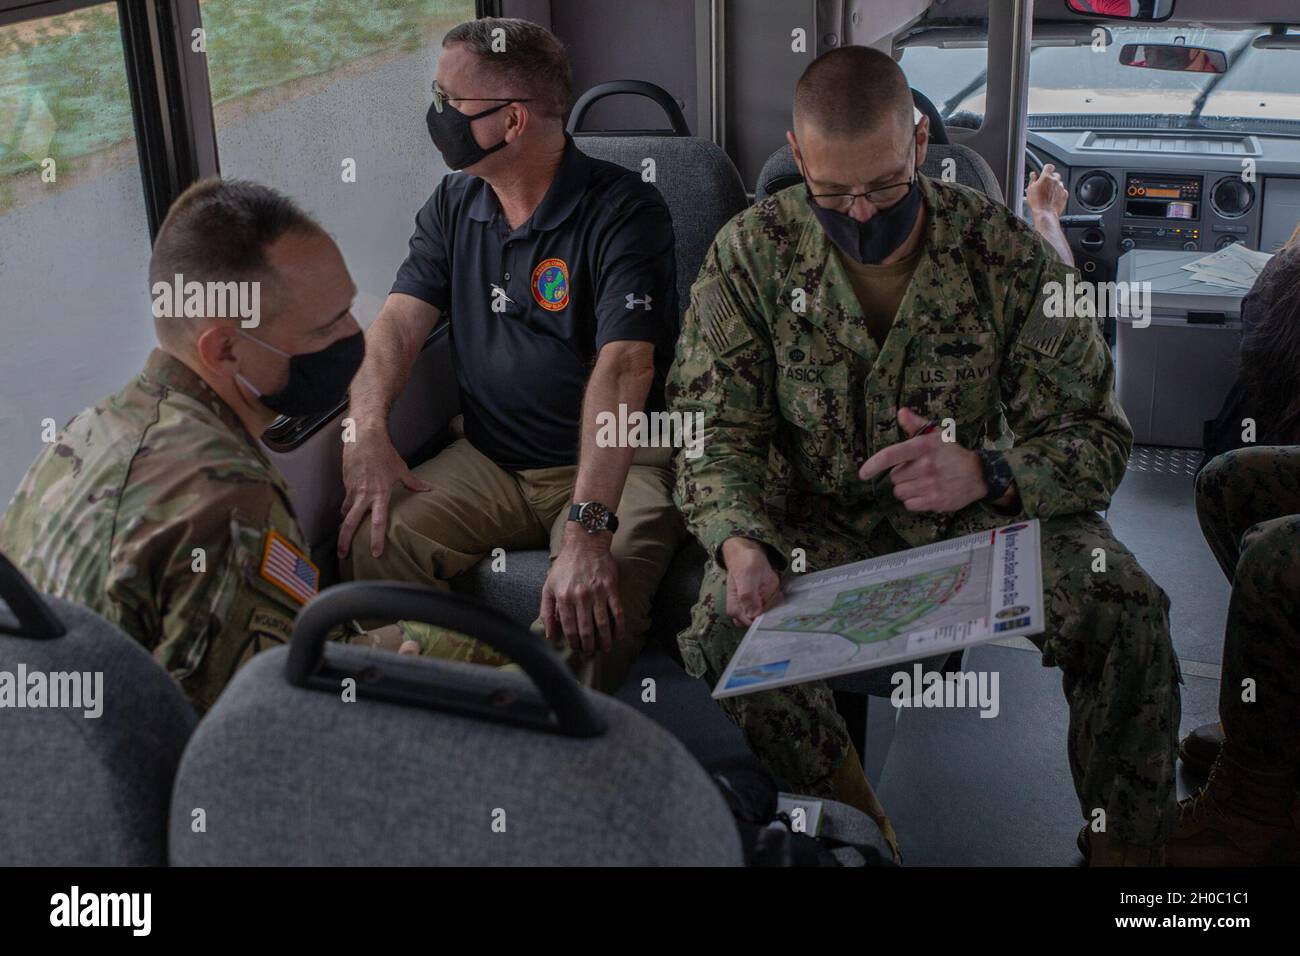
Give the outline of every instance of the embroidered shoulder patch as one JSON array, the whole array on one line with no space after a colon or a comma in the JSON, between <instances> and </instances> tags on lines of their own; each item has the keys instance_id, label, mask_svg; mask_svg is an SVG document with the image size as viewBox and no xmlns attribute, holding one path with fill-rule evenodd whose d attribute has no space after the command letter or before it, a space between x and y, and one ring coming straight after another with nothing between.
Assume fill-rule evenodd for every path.
<instances>
[{"instance_id":1,"label":"embroidered shoulder patch","mask_svg":"<svg viewBox=\"0 0 1300 956\"><path fill-rule=\"evenodd\" d=\"M1053 297L1045 292L1040 292L1032 310L1021 331L1020 340L1023 344L1040 352L1049 357L1055 357L1063 340L1070 320L1058 297L1054 302Z\"/></svg>"},{"instance_id":2,"label":"embroidered shoulder patch","mask_svg":"<svg viewBox=\"0 0 1300 956\"><path fill-rule=\"evenodd\" d=\"M748 341L752 337L734 301L724 288L720 279L716 279L700 287L694 296L693 303L696 315L701 327L701 334L717 355L724 354Z\"/></svg>"},{"instance_id":3,"label":"embroidered shoulder patch","mask_svg":"<svg viewBox=\"0 0 1300 956\"><path fill-rule=\"evenodd\" d=\"M310 559L284 536L272 529L267 531L259 572L260 576L286 593L299 604L304 604L317 593L320 579L319 570Z\"/></svg>"}]
</instances>

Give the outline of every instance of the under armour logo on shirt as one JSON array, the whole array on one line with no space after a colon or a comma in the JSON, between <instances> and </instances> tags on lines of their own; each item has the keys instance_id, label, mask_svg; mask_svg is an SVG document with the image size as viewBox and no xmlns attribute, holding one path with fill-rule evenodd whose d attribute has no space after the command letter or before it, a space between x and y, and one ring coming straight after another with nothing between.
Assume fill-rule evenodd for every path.
<instances>
[{"instance_id":1,"label":"under armour logo on shirt","mask_svg":"<svg viewBox=\"0 0 1300 956\"><path fill-rule=\"evenodd\" d=\"M631 310L638 306L642 306L645 311L651 311L651 296L647 295L644 299L637 299L633 293L626 294L626 309Z\"/></svg>"}]
</instances>

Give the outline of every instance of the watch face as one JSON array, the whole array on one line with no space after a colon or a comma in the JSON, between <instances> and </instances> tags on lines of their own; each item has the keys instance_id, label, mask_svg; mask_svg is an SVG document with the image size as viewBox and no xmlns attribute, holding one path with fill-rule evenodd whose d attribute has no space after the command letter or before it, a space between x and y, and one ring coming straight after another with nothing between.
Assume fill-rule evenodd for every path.
<instances>
[{"instance_id":1,"label":"watch face","mask_svg":"<svg viewBox=\"0 0 1300 956\"><path fill-rule=\"evenodd\" d=\"M606 529L608 525L609 511L604 505L597 502L587 502L582 507L579 513L579 521L590 534Z\"/></svg>"}]
</instances>

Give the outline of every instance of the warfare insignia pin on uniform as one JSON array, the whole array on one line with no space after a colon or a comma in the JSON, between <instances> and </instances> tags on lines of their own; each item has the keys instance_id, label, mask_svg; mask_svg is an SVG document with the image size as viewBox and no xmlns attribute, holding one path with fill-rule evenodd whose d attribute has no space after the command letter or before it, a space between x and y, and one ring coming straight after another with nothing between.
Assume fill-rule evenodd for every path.
<instances>
[{"instance_id":1,"label":"warfare insignia pin on uniform","mask_svg":"<svg viewBox=\"0 0 1300 956\"><path fill-rule=\"evenodd\" d=\"M267 532L259 574L263 578L282 590L300 604L305 603L317 593L319 584L319 570L315 564L286 538L272 529Z\"/></svg>"}]
</instances>

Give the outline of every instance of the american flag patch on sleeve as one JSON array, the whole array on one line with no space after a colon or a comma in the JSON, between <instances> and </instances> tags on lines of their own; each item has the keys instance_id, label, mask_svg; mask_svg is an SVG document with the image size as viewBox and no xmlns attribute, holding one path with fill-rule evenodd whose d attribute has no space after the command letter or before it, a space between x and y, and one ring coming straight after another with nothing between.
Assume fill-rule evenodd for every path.
<instances>
[{"instance_id":1,"label":"american flag patch on sleeve","mask_svg":"<svg viewBox=\"0 0 1300 956\"><path fill-rule=\"evenodd\" d=\"M701 324L703 337L716 354L724 354L733 347L748 341L747 331L734 303L717 279L698 289L693 303L698 320Z\"/></svg>"},{"instance_id":2,"label":"american flag patch on sleeve","mask_svg":"<svg viewBox=\"0 0 1300 956\"><path fill-rule=\"evenodd\" d=\"M287 593L300 604L306 603L318 592L319 570L307 557L286 538L274 530L268 530L264 547L260 570L261 577Z\"/></svg>"}]
</instances>

